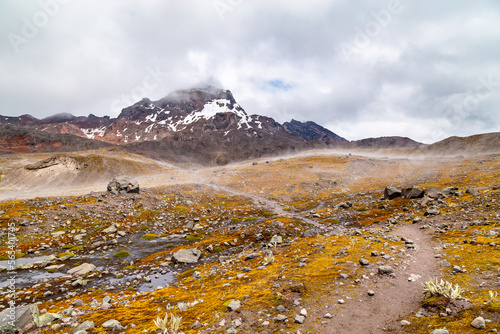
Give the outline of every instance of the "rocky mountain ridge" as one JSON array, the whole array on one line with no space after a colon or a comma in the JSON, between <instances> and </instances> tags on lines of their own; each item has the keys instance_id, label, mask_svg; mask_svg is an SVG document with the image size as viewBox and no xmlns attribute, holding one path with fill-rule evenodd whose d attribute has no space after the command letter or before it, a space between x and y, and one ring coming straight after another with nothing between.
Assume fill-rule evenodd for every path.
<instances>
[{"instance_id":1,"label":"rocky mountain ridge","mask_svg":"<svg viewBox=\"0 0 500 334\"><path fill-rule=\"evenodd\" d=\"M396 137L386 137L354 142L350 142L327 129L311 121L303 122L295 120L281 124L269 117L258 115L249 115L236 101L231 91L209 86L206 87L175 91L156 101L145 98L126 108L115 118L95 116L76 116L67 113L59 114L40 120L30 115L24 115L17 117L0 117L0 152L36 152L69 151L118 145L137 153L143 153L153 157L178 162L195 162L205 164L222 164L233 161L270 155L274 155L314 148L356 148L360 147L373 148L416 148L423 145L408 138Z\"/></svg>"}]
</instances>

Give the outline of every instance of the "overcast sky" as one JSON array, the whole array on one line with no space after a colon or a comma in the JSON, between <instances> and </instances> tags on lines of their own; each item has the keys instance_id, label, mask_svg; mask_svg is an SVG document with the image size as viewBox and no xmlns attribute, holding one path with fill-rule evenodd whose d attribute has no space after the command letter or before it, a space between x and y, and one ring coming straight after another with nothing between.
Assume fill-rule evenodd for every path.
<instances>
[{"instance_id":1,"label":"overcast sky","mask_svg":"<svg viewBox=\"0 0 500 334\"><path fill-rule=\"evenodd\" d=\"M270 116L281 122L293 119L320 123L341 136L351 140L369 137L400 135L429 143L454 135L464 136L479 133L500 131L500 1L440 0L394 0L386 1L364 0L141 0L84 0L0 0L0 114L12 116L30 114L40 118L64 112L80 115L96 114L116 117L122 109L146 96L155 101L173 90L195 87L208 83L231 90L237 101L248 113Z\"/></svg>"}]
</instances>

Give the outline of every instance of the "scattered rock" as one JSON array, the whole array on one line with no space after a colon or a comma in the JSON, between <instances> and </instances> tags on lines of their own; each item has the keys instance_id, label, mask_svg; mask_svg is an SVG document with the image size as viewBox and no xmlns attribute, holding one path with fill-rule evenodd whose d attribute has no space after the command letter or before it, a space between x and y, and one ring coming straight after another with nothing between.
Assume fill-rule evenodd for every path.
<instances>
[{"instance_id":1,"label":"scattered rock","mask_svg":"<svg viewBox=\"0 0 500 334\"><path fill-rule=\"evenodd\" d=\"M368 296L374 296L375 294L376 293L372 290L368 290L367 292Z\"/></svg>"},{"instance_id":2,"label":"scattered rock","mask_svg":"<svg viewBox=\"0 0 500 334\"><path fill-rule=\"evenodd\" d=\"M324 316L324 318L330 319L334 317L329 313L326 313Z\"/></svg>"},{"instance_id":3,"label":"scattered rock","mask_svg":"<svg viewBox=\"0 0 500 334\"><path fill-rule=\"evenodd\" d=\"M439 265L442 267L450 267L451 265L447 260L443 260L439 262Z\"/></svg>"},{"instance_id":4,"label":"scattered rock","mask_svg":"<svg viewBox=\"0 0 500 334\"><path fill-rule=\"evenodd\" d=\"M478 190L473 188L470 188L465 191L467 192L465 193L470 194L474 196L478 196L480 194Z\"/></svg>"},{"instance_id":5,"label":"scattered rock","mask_svg":"<svg viewBox=\"0 0 500 334\"><path fill-rule=\"evenodd\" d=\"M313 237L318 235L319 234L319 230L315 228L312 228L302 233L301 237L304 238Z\"/></svg>"},{"instance_id":6,"label":"scattered rock","mask_svg":"<svg viewBox=\"0 0 500 334\"><path fill-rule=\"evenodd\" d=\"M109 227L103 230L103 233L111 234L112 233L116 233L117 231L117 229L115 225L114 224Z\"/></svg>"},{"instance_id":7,"label":"scattered rock","mask_svg":"<svg viewBox=\"0 0 500 334\"><path fill-rule=\"evenodd\" d=\"M369 265L370 264L368 260L362 258L362 259L359 260L360 265L365 266Z\"/></svg>"},{"instance_id":8,"label":"scattered rock","mask_svg":"<svg viewBox=\"0 0 500 334\"><path fill-rule=\"evenodd\" d=\"M441 213L442 212L439 209L435 208L430 207L432 208L427 209L424 214L426 216L436 215L440 215Z\"/></svg>"},{"instance_id":9,"label":"scattered rock","mask_svg":"<svg viewBox=\"0 0 500 334\"><path fill-rule=\"evenodd\" d=\"M251 260L258 257L260 255L257 253L249 253L251 254L247 254L245 258L245 261Z\"/></svg>"},{"instance_id":10,"label":"scattered rock","mask_svg":"<svg viewBox=\"0 0 500 334\"><path fill-rule=\"evenodd\" d=\"M11 309L7 309L3 310L0 314L0 333L4 334L19 333L24 333L35 327L39 325L39 312L38 307L35 303L31 305L21 306L17 306L15 309L15 315L10 314Z\"/></svg>"},{"instance_id":11,"label":"scattered rock","mask_svg":"<svg viewBox=\"0 0 500 334\"><path fill-rule=\"evenodd\" d=\"M430 198L433 199L443 199L446 197L443 192L443 191L436 187L433 186L428 188L425 191L425 195Z\"/></svg>"},{"instance_id":12,"label":"scattered rock","mask_svg":"<svg viewBox=\"0 0 500 334\"><path fill-rule=\"evenodd\" d=\"M74 334L80 331L86 331L86 330L94 327L94 322L92 321L86 321L84 322L75 328L72 332L72 334Z\"/></svg>"},{"instance_id":13,"label":"scattered rock","mask_svg":"<svg viewBox=\"0 0 500 334\"><path fill-rule=\"evenodd\" d=\"M80 299L76 300L75 300L71 302L71 305L74 306L83 306L83 301Z\"/></svg>"},{"instance_id":14,"label":"scattered rock","mask_svg":"<svg viewBox=\"0 0 500 334\"><path fill-rule=\"evenodd\" d=\"M84 275L95 270L96 268L95 264L85 263L81 265L76 267L69 270L68 271L67 273L72 275L79 276Z\"/></svg>"},{"instance_id":15,"label":"scattered rock","mask_svg":"<svg viewBox=\"0 0 500 334\"><path fill-rule=\"evenodd\" d=\"M424 194L424 191L416 188L411 187L409 188L403 188L401 191L401 196L404 198L410 199L423 198Z\"/></svg>"},{"instance_id":16,"label":"scattered rock","mask_svg":"<svg viewBox=\"0 0 500 334\"><path fill-rule=\"evenodd\" d=\"M391 186L386 186L384 190L384 199L388 199L391 200L401 196L401 191Z\"/></svg>"},{"instance_id":17,"label":"scattered rock","mask_svg":"<svg viewBox=\"0 0 500 334\"><path fill-rule=\"evenodd\" d=\"M135 193L139 193L139 185L137 181L124 178L119 178L121 179L114 179L110 181L107 187L107 191L113 194L118 194Z\"/></svg>"},{"instance_id":18,"label":"scattered rock","mask_svg":"<svg viewBox=\"0 0 500 334\"><path fill-rule=\"evenodd\" d=\"M406 320L403 320L400 322L401 326L409 326L411 323L410 322Z\"/></svg>"},{"instance_id":19,"label":"scattered rock","mask_svg":"<svg viewBox=\"0 0 500 334\"><path fill-rule=\"evenodd\" d=\"M193 249L183 249L173 254L172 258L174 262L179 263L197 263L199 259L201 256L201 251L195 248L191 248Z\"/></svg>"},{"instance_id":20,"label":"scattered rock","mask_svg":"<svg viewBox=\"0 0 500 334\"><path fill-rule=\"evenodd\" d=\"M449 331L445 329L437 329L431 332L429 333L432 334L449 334Z\"/></svg>"},{"instance_id":21,"label":"scattered rock","mask_svg":"<svg viewBox=\"0 0 500 334\"><path fill-rule=\"evenodd\" d=\"M275 321L282 322L286 320L287 320L287 316L283 315L277 315L274 319Z\"/></svg>"},{"instance_id":22,"label":"scattered rock","mask_svg":"<svg viewBox=\"0 0 500 334\"><path fill-rule=\"evenodd\" d=\"M381 275L389 275L394 273L394 268L390 266L380 266L378 269L378 273Z\"/></svg>"},{"instance_id":23,"label":"scattered rock","mask_svg":"<svg viewBox=\"0 0 500 334\"><path fill-rule=\"evenodd\" d=\"M57 319L61 319L62 316L60 314L56 313L47 313L39 317L39 322L38 326L41 327L45 326L49 324L53 321Z\"/></svg>"},{"instance_id":24,"label":"scattered rock","mask_svg":"<svg viewBox=\"0 0 500 334\"><path fill-rule=\"evenodd\" d=\"M480 317L476 317L471 323L471 326L478 329L486 329L485 322L484 318Z\"/></svg>"},{"instance_id":25,"label":"scattered rock","mask_svg":"<svg viewBox=\"0 0 500 334\"><path fill-rule=\"evenodd\" d=\"M296 323L303 324L305 321L305 317L301 315L296 315L294 319Z\"/></svg>"},{"instance_id":26,"label":"scattered rock","mask_svg":"<svg viewBox=\"0 0 500 334\"><path fill-rule=\"evenodd\" d=\"M229 311L234 311L240 308L241 306L241 302L238 300L232 300L228 305L227 307Z\"/></svg>"},{"instance_id":27,"label":"scattered rock","mask_svg":"<svg viewBox=\"0 0 500 334\"><path fill-rule=\"evenodd\" d=\"M112 319L103 323L102 326L104 328L110 328L114 330L122 330L126 329L120 324L120 322L114 319Z\"/></svg>"}]
</instances>

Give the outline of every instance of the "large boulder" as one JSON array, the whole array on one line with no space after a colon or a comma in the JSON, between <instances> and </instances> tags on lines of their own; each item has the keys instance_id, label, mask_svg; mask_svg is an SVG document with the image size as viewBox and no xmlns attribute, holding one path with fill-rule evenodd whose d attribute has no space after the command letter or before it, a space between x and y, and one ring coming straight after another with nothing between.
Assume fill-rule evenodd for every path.
<instances>
[{"instance_id":1,"label":"large boulder","mask_svg":"<svg viewBox=\"0 0 500 334\"><path fill-rule=\"evenodd\" d=\"M183 249L173 254L172 258L174 262L181 263L197 263L201 255L201 251L195 248L191 248L193 249Z\"/></svg>"},{"instance_id":2,"label":"large boulder","mask_svg":"<svg viewBox=\"0 0 500 334\"><path fill-rule=\"evenodd\" d=\"M424 191L416 188L411 187L409 188L403 188L401 192L401 196L404 198L410 199L423 198L424 194Z\"/></svg>"},{"instance_id":3,"label":"large boulder","mask_svg":"<svg viewBox=\"0 0 500 334\"><path fill-rule=\"evenodd\" d=\"M386 188L384 190L384 199L388 199L391 200L401 196L401 191L391 186L386 186Z\"/></svg>"},{"instance_id":4,"label":"large boulder","mask_svg":"<svg viewBox=\"0 0 500 334\"><path fill-rule=\"evenodd\" d=\"M80 265L69 270L67 273L70 274L77 276L85 275L86 274L95 270L96 268L95 264L85 263L81 265Z\"/></svg>"},{"instance_id":5,"label":"large boulder","mask_svg":"<svg viewBox=\"0 0 500 334\"><path fill-rule=\"evenodd\" d=\"M109 183L107 187L107 191L113 194L118 194L135 193L139 193L139 186L138 182L134 180L130 180L126 178L121 178L119 179L114 179L110 182Z\"/></svg>"},{"instance_id":6,"label":"large boulder","mask_svg":"<svg viewBox=\"0 0 500 334\"><path fill-rule=\"evenodd\" d=\"M39 325L39 312L37 304L31 304L33 305L18 306L14 309L8 308L0 313L0 334L10 334L17 333L22 334Z\"/></svg>"},{"instance_id":7,"label":"large boulder","mask_svg":"<svg viewBox=\"0 0 500 334\"><path fill-rule=\"evenodd\" d=\"M446 197L442 190L436 187L432 186L425 190L425 195L433 199L442 199Z\"/></svg>"}]
</instances>

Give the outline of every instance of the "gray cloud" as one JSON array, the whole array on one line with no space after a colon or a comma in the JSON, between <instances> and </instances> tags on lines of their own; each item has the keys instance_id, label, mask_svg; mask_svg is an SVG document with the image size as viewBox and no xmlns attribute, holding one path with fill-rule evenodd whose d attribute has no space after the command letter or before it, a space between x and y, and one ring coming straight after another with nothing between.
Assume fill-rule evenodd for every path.
<instances>
[{"instance_id":1,"label":"gray cloud","mask_svg":"<svg viewBox=\"0 0 500 334\"><path fill-rule=\"evenodd\" d=\"M493 0L476 3L464 0L435 2L406 0L370 1L325 0L303 1L224 0L148 1L99 1L49 0L29 1L3 0L0 7L0 115L31 114L40 118L62 112L117 116L121 109L145 96L157 99L176 89L190 87L210 82L232 90L237 100L248 112L270 116L281 122L291 119L312 120L327 126L338 134L349 139L357 139L369 136L403 135L429 143L453 135L469 135L482 132L500 131L500 114L497 110L500 100L500 4Z\"/></svg>"}]
</instances>

